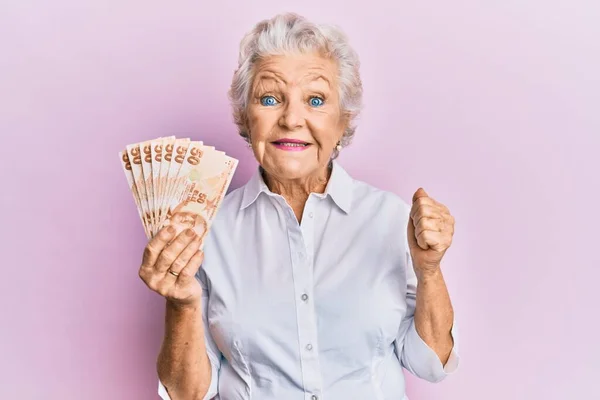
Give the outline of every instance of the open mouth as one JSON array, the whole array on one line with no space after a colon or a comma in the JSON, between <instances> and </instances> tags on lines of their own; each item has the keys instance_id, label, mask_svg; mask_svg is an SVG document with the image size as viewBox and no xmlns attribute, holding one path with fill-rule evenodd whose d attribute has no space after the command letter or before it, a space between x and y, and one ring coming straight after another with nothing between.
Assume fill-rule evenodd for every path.
<instances>
[{"instance_id":1,"label":"open mouth","mask_svg":"<svg viewBox=\"0 0 600 400\"><path fill-rule=\"evenodd\" d=\"M297 147L305 147L310 145L309 143L305 142L300 142L293 141L295 142L287 141L274 141L273 144L282 146Z\"/></svg>"},{"instance_id":2,"label":"open mouth","mask_svg":"<svg viewBox=\"0 0 600 400\"><path fill-rule=\"evenodd\" d=\"M292 139L281 139L281 140L270 142L277 148L283 150L288 150L293 151L304 150L312 144L300 140Z\"/></svg>"}]
</instances>

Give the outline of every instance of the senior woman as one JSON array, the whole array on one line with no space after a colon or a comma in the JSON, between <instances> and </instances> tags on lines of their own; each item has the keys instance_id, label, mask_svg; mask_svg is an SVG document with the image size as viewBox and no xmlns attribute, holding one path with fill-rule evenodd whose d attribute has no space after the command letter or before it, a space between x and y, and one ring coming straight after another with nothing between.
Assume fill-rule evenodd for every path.
<instances>
[{"instance_id":1,"label":"senior woman","mask_svg":"<svg viewBox=\"0 0 600 400\"><path fill-rule=\"evenodd\" d=\"M454 312L439 264L452 239L454 220L447 208L418 188L410 204L391 194L352 178L334 159L355 134L354 119L360 109L362 92L358 57L337 28L314 24L295 14L286 14L261 22L241 41L239 66L234 75L230 94L240 135L249 143L259 165L250 181L227 195L202 246L192 230L176 236L166 227L147 244L139 276L153 290L166 298L166 329L157 364L160 396L164 399L233 399L288 400L406 399L403 368L426 381L439 382L458 367Z\"/></svg>"}]
</instances>

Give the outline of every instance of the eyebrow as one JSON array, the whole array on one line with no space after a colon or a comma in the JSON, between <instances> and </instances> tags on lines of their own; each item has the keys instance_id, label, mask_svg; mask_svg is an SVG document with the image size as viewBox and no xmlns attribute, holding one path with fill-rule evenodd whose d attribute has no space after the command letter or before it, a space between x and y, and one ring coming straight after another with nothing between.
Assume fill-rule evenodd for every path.
<instances>
[{"instance_id":1,"label":"eyebrow","mask_svg":"<svg viewBox=\"0 0 600 400\"><path fill-rule=\"evenodd\" d=\"M257 77L256 81L265 80L273 80L277 82L282 82L287 85L287 82L281 75L274 71L270 70L264 70L266 71L261 71L257 76Z\"/></svg>"},{"instance_id":2,"label":"eyebrow","mask_svg":"<svg viewBox=\"0 0 600 400\"><path fill-rule=\"evenodd\" d=\"M313 78L309 81L312 82L321 79L325 81L328 85L330 87L331 87L331 83L328 78L324 75L319 73L314 73L316 74L311 74L308 76Z\"/></svg>"}]
</instances>

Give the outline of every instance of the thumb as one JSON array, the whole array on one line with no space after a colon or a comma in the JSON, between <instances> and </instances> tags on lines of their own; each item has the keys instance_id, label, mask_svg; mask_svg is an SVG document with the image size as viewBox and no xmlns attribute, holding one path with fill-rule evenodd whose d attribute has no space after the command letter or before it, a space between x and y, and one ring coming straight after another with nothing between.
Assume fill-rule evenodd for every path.
<instances>
[{"instance_id":1,"label":"thumb","mask_svg":"<svg viewBox=\"0 0 600 400\"><path fill-rule=\"evenodd\" d=\"M423 197L428 197L428 195L424 189L422 188L418 188L418 189L414 194L412 199L413 205L417 199Z\"/></svg>"},{"instance_id":2,"label":"thumb","mask_svg":"<svg viewBox=\"0 0 600 400\"><path fill-rule=\"evenodd\" d=\"M415 235L415 229L413 217L409 215L407 230L408 241L410 249L416 249L419 245L417 239ZM413 204L411 208L411 215L415 206L415 202L420 198L424 197L428 197L427 193L423 188L419 187L413 196L412 201Z\"/></svg>"}]
</instances>

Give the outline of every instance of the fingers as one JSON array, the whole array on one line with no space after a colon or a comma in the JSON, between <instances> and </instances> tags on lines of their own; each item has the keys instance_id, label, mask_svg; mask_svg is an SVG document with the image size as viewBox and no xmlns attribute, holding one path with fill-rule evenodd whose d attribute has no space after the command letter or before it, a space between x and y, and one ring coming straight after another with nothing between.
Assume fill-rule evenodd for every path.
<instances>
[{"instance_id":1,"label":"fingers","mask_svg":"<svg viewBox=\"0 0 600 400\"><path fill-rule=\"evenodd\" d=\"M427 231L423 231L416 236L419 247L425 250L431 249L436 250L443 250L442 239L442 234L439 232Z\"/></svg>"},{"instance_id":2,"label":"fingers","mask_svg":"<svg viewBox=\"0 0 600 400\"><path fill-rule=\"evenodd\" d=\"M420 198L416 200L415 204L411 207L410 215L415 222L415 226L418 225L421 218L425 218L440 219L449 218L450 216L449 212L446 207L438 203L434 199L428 198Z\"/></svg>"},{"instance_id":3,"label":"fingers","mask_svg":"<svg viewBox=\"0 0 600 400\"><path fill-rule=\"evenodd\" d=\"M188 244L170 266L169 270L179 275L186 266L190 260L195 254L199 250L201 243L201 238L196 235L192 241ZM177 278L174 274L166 273L168 278L176 279Z\"/></svg>"},{"instance_id":4,"label":"fingers","mask_svg":"<svg viewBox=\"0 0 600 400\"><path fill-rule=\"evenodd\" d=\"M420 187L413 196L413 203L410 211L409 234L416 239L418 246L424 250L433 249L433 250L443 252L450 246L454 230L454 218L450 213L449 209L443 204L428 196L426 192Z\"/></svg>"},{"instance_id":5,"label":"fingers","mask_svg":"<svg viewBox=\"0 0 600 400\"><path fill-rule=\"evenodd\" d=\"M186 229L179 234L173 241L162 250L154 266L155 272L166 273L167 271L182 252L196 236L194 231L190 229Z\"/></svg>"},{"instance_id":6,"label":"fingers","mask_svg":"<svg viewBox=\"0 0 600 400\"><path fill-rule=\"evenodd\" d=\"M204 259L204 254L202 250L197 250L188 262L186 266L182 269L178 278L178 281L184 283L189 280L194 279L197 272Z\"/></svg>"},{"instance_id":7,"label":"fingers","mask_svg":"<svg viewBox=\"0 0 600 400\"><path fill-rule=\"evenodd\" d=\"M416 224L415 229L415 237L418 237L423 231L442 232L444 225L442 220L437 218L431 218L425 217L420 219L420 221Z\"/></svg>"},{"instance_id":8,"label":"fingers","mask_svg":"<svg viewBox=\"0 0 600 400\"><path fill-rule=\"evenodd\" d=\"M436 251L445 251L451 245L452 241L452 235L448 235L446 232L427 230L423 230L418 233L415 232L417 243L422 250L427 250L430 248Z\"/></svg>"},{"instance_id":9,"label":"fingers","mask_svg":"<svg viewBox=\"0 0 600 400\"><path fill-rule=\"evenodd\" d=\"M438 207L444 211L449 213L449 209L443 204L437 201L428 195L423 188L419 188L414 194L412 199L413 207L415 203L427 203L438 206Z\"/></svg>"},{"instance_id":10,"label":"fingers","mask_svg":"<svg viewBox=\"0 0 600 400\"><path fill-rule=\"evenodd\" d=\"M147 244L142 257L142 264L140 267L140 277L151 274L155 264L166 245L172 240L175 235L175 230L171 228L166 227L157 232L157 233Z\"/></svg>"},{"instance_id":11,"label":"fingers","mask_svg":"<svg viewBox=\"0 0 600 400\"><path fill-rule=\"evenodd\" d=\"M169 227L165 227L158 232L148 243L144 251L142 259L142 268L152 268L156 262L160 254L166 245L174 238L175 230Z\"/></svg>"}]
</instances>

